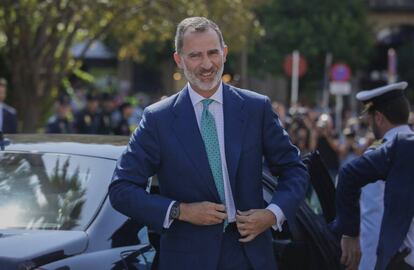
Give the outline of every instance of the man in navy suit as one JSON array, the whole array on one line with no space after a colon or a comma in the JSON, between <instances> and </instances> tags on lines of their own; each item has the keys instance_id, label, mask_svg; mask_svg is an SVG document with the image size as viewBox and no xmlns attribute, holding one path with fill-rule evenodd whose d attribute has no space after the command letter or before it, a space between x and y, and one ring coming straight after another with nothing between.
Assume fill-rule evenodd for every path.
<instances>
[{"instance_id":1,"label":"man in navy suit","mask_svg":"<svg viewBox=\"0 0 414 270\"><path fill-rule=\"evenodd\" d=\"M17 131L17 117L16 110L12 107L4 103L5 98L6 100L7 92L7 82L4 78L0 78L0 131L4 133L16 133Z\"/></svg>"},{"instance_id":2,"label":"man in navy suit","mask_svg":"<svg viewBox=\"0 0 414 270\"><path fill-rule=\"evenodd\" d=\"M359 198L362 187L383 178L385 182L384 197L384 211L380 231L380 235L377 250L376 270L393 269L403 270L408 269L414 269L414 226L414 197L412 193L414 189L414 168L413 164L414 156L414 133L400 133L391 141L387 142L384 146L369 152L345 165L339 174L336 199L337 211L337 218L334 224L334 229L342 235L341 245L343 253L342 260L349 269L354 269L358 266L359 256L358 247L351 249L349 243L357 242L360 228L360 217Z\"/></svg>"},{"instance_id":3,"label":"man in navy suit","mask_svg":"<svg viewBox=\"0 0 414 270\"><path fill-rule=\"evenodd\" d=\"M109 188L110 199L113 207L122 213L149 226L161 234L160 247L160 269L196 269L200 270L251 269L272 270L277 269L273 252L270 228L279 229L284 221L293 222L296 210L303 199L309 176L300 158L297 148L292 145L277 116L273 111L268 98L253 92L236 88L222 83L221 78L228 49L224 43L221 31L215 23L201 16L184 19L177 27L175 61L183 71L189 83L178 93L146 108L139 126L131 137L128 147L119 160L113 176L113 181ZM278 187L269 205L265 205L262 190L262 168L263 156L274 175L278 176ZM149 177L155 174L158 176L160 195L151 195L145 191Z\"/></svg>"}]
</instances>

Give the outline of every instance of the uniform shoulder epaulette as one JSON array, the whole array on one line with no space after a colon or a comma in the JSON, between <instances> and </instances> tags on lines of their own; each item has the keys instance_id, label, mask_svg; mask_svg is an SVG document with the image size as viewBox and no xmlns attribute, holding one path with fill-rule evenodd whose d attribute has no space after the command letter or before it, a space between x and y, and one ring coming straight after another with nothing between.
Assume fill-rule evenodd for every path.
<instances>
[{"instance_id":1,"label":"uniform shoulder epaulette","mask_svg":"<svg viewBox=\"0 0 414 270\"><path fill-rule=\"evenodd\" d=\"M375 140L368 148L368 149L373 150L377 149L379 147L385 142L384 139L377 139L379 140Z\"/></svg>"}]
</instances>

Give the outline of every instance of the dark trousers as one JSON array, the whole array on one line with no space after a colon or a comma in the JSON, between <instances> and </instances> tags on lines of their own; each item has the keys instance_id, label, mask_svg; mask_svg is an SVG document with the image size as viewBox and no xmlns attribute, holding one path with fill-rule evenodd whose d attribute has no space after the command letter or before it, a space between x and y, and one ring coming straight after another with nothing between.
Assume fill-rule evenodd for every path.
<instances>
[{"instance_id":1,"label":"dark trousers","mask_svg":"<svg viewBox=\"0 0 414 270\"><path fill-rule=\"evenodd\" d=\"M411 251L407 248L402 251L399 252L395 255L393 257L387 267L386 270L414 270L414 267L407 264L404 260L404 259Z\"/></svg>"},{"instance_id":2,"label":"dark trousers","mask_svg":"<svg viewBox=\"0 0 414 270\"><path fill-rule=\"evenodd\" d=\"M241 237L238 231L235 223L230 223L226 228L225 232L223 233L223 237L220 254L219 264L217 270L254 270L250 263L246 255L242 243L238 241Z\"/></svg>"},{"instance_id":3,"label":"dark trousers","mask_svg":"<svg viewBox=\"0 0 414 270\"><path fill-rule=\"evenodd\" d=\"M414 267L411 266L406 263L404 262L406 261L399 261L401 262L392 263L394 264L389 264L386 269L387 270L414 270Z\"/></svg>"}]
</instances>

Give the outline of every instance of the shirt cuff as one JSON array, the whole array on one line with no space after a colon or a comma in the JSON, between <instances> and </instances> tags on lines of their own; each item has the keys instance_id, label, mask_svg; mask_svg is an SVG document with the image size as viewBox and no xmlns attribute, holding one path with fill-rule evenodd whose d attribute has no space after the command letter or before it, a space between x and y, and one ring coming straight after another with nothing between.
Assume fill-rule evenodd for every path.
<instances>
[{"instance_id":1,"label":"shirt cuff","mask_svg":"<svg viewBox=\"0 0 414 270\"><path fill-rule=\"evenodd\" d=\"M270 210L275 216L277 220L277 223L271 227L276 231L282 231L282 226L286 218L283 212L280 208L280 207L275 204L269 204L267 208L266 209Z\"/></svg>"},{"instance_id":2,"label":"shirt cuff","mask_svg":"<svg viewBox=\"0 0 414 270\"><path fill-rule=\"evenodd\" d=\"M172 201L169 206L164 220L163 227L166 229L168 229L171 225L173 222L173 218L171 221L169 218L170 212L173 205L176 201Z\"/></svg>"}]
</instances>

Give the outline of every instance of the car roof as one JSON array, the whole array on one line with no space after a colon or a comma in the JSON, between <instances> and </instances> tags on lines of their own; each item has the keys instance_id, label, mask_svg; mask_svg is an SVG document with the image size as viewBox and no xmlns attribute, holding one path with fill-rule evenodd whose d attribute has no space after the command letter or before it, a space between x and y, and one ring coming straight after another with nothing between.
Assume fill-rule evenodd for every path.
<instances>
[{"instance_id":1,"label":"car roof","mask_svg":"<svg viewBox=\"0 0 414 270\"><path fill-rule=\"evenodd\" d=\"M98 135L72 134L5 134L3 138L11 143L4 148L7 151L32 152L80 155L112 159L117 159L122 153L124 151L130 137L124 136Z\"/></svg>"}]
</instances>

